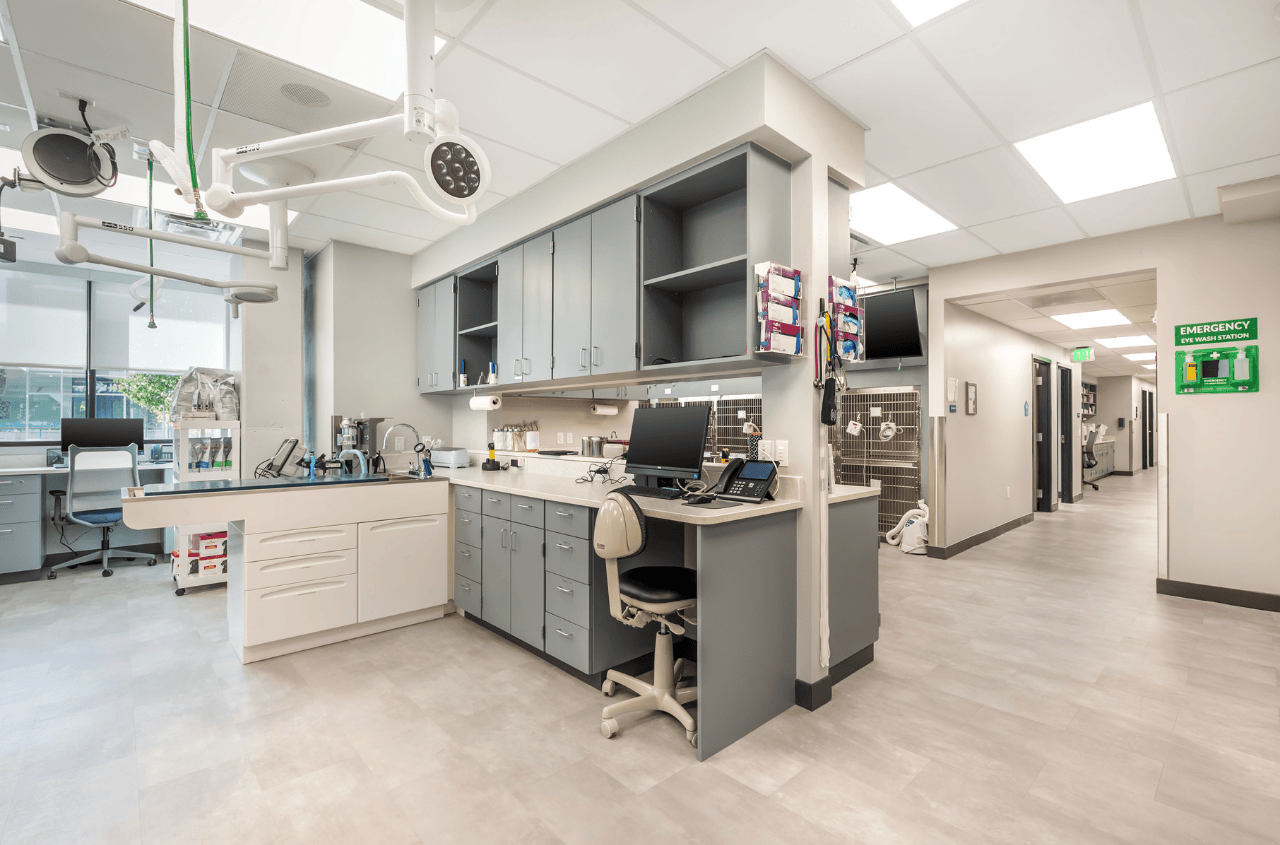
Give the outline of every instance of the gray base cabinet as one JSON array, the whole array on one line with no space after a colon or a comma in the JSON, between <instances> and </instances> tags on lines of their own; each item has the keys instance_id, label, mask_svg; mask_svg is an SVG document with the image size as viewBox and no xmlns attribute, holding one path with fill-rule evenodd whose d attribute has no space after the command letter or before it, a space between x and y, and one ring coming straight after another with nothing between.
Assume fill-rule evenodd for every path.
<instances>
[{"instance_id":1,"label":"gray base cabinet","mask_svg":"<svg viewBox=\"0 0 1280 845\"><path fill-rule=\"evenodd\" d=\"M543 646L543 602L544 588L543 529L511 523L511 575L510 579L511 605L510 611L511 623L510 633L540 650Z\"/></svg>"},{"instance_id":2,"label":"gray base cabinet","mask_svg":"<svg viewBox=\"0 0 1280 845\"><path fill-rule=\"evenodd\" d=\"M878 640L879 625L878 574L878 543L867 538L878 538L878 497L856 499L829 505L829 595L830 665L834 667Z\"/></svg>"},{"instance_id":3,"label":"gray base cabinet","mask_svg":"<svg viewBox=\"0 0 1280 845\"><path fill-rule=\"evenodd\" d=\"M510 522L498 517L484 516L482 520L482 597L481 618L503 631L511 632L511 575Z\"/></svg>"}]
</instances>

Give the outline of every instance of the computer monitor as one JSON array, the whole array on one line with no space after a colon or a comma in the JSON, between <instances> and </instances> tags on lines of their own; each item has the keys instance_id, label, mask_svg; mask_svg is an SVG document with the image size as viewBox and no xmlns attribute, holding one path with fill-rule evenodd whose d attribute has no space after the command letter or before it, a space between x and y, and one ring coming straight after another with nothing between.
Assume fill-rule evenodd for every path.
<instances>
[{"instance_id":1,"label":"computer monitor","mask_svg":"<svg viewBox=\"0 0 1280 845\"><path fill-rule=\"evenodd\" d=\"M637 408L634 414L627 456L626 472L636 478L639 485L641 476L651 479L700 479L711 410L710 406L671 406Z\"/></svg>"},{"instance_id":2,"label":"computer monitor","mask_svg":"<svg viewBox=\"0 0 1280 845\"><path fill-rule=\"evenodd\" d=\"M66 453L72 444L81 448L102 447L118 447L134 444L141 449L144 444L144 419L105 419L61 418L61 450Z\"/></svg>"}]
</instances>

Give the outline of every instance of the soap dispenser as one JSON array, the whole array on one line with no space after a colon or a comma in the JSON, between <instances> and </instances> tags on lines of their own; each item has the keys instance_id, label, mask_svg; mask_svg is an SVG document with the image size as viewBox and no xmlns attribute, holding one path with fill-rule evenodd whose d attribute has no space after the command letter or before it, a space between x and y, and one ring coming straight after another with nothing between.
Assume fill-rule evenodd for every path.
<instances>
[{"instance_id":1,"label":"soap dispenser","mask_svg":"<svg viewBox=\"0 0 1280 845\"><path fill-rule=\"evenodd\" d=\"M1247 357L1245 349L1240 349L1234 362L1233 367L1233 378L1237 381L1248 381L1250 378L1250 363Z\"/></svg>"}]
</instances>

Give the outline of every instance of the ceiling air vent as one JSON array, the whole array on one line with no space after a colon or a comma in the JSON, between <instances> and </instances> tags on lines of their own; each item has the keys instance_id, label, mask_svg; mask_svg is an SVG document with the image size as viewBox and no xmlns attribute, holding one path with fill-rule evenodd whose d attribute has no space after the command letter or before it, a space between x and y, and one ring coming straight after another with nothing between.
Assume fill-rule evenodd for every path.
<instances>
[{"instance_id":1,"label":"ceiling air vent","mask_svg":"<svg viewBox=\"0 0 1280 845\"><path fill-rule=\"evenodd\" d=\"M289 100L305 107L312 108L326 108L332 104L331 98L322 91L312 86L301 83L291 83L281 85L280 91Z\"/></svg>"}]
</instances>

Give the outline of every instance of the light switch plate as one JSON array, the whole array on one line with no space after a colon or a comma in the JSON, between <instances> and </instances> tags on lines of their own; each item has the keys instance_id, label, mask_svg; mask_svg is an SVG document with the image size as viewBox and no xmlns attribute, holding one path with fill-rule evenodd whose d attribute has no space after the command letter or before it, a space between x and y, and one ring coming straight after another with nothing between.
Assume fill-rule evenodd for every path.
<instances>
[{"instance_id":1,"label":"light switch plate","mask_svg":"<svg viewBox=\"0 0 1280 845\"><path fill-rule=\"evenodd\" d=\"M788 466L788 441L783 440L779 440L775 442L775 451L774 455L777 462L780 466Z\"/></svg>"}]
</instances>

